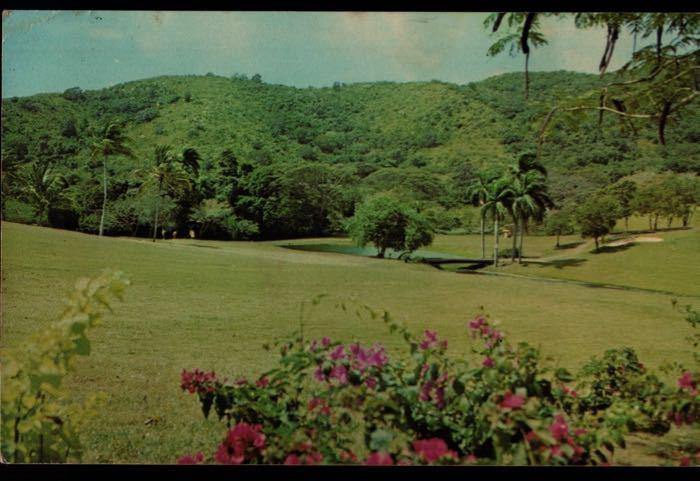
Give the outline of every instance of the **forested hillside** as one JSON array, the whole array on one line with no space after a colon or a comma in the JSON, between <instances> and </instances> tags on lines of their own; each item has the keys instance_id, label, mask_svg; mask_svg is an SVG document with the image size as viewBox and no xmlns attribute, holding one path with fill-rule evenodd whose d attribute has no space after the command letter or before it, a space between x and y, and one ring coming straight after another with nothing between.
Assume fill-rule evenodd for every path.
<instances>
[{"instance_id":1,"label":"forested hillside","mask_svg":"<svg viewBox=\"0 0 700 481\"><path fill-rule=\"evenodd\" d=\"M25 222L44 223L96 233L102 206L103 155L90 155L108 124L121 125L134 156L111 155L107 158L108 198L104 231L117 235L147 235L154 221L182 234L195 226L205 236L243 238L274 238L329 234L343 230L343 220L353 214L356 203L372 192L389 192L413 204L441 229L472 228L479 222L464 202L465 190L478 171L511 162L524 152L535 151L536 133L546 112L561 99L589 91L600 85L599 76L562 72L531 73L530 98L524 101L521 74L507 74L462 86L440 82L336 84L328 88L298 88L265 84L259 76L169 76L131 82L91 92L72 88L63 93L2 99L3 219ZM542 161L549 171L549 191L559 207L640 171L700 173L700 118L697 108L690 107L679 122L667 127L667 146L658 145L654 124L622 124L618 118L605 117L599 129L597 113L584 115L575 123L558 117L544 144ZM171 146L170 153L181 160L188 176L183 187L145 188L157 162L155 150L158 145Z\"/></svg>"}]
</instances>

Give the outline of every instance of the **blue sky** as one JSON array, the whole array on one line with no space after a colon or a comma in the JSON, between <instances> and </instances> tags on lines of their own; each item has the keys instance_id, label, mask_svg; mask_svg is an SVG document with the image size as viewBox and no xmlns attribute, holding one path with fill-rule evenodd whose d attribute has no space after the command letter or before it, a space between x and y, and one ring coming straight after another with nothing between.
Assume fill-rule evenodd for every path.
<instances>
[{"instance_id":1,"label":"blue sky","mask_svg":"<svg viewBox=\"0 0 700 481\"><path fill-rule=\"evenodd\" d=\"M506 52L492 59L485 54L493 40L482 26L486 13L463 13L253 12L202 12L14 11L3 13L2 62L2 97L23 96L43 92L60 92L75 85L85 89L96 89L127 81L168 74L204 74L208 72L226 76L236 73L261 74L265 82L303 87L332 85L336 81L348 83L385 80L400 82L438 80L462 84L502 73L522 70L524 60L521 54L511 58ZM598 30L578 31L567 21L544 19L542 28L550 41L549 45L537 49L531 54L530 67L532 71L568 70L595 73L604 45L604 32ZM631 56L632 40L624 34L617 46L612 68L618 67Z\"/></svg>"}]
</instances>

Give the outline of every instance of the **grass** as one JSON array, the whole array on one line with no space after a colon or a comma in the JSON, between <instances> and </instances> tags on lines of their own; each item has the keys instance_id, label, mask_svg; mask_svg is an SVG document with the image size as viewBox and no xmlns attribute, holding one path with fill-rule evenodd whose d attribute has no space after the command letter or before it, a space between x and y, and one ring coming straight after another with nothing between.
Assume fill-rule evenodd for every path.
<instances>
[{"instance_id":1,"label":"grass","mask_svg":"<svg viewBox=\"0 0 700 481\"><path fill-rule=\"evenodd\" d=\"M179 391L179 373L183 367L212 369L231 378L254 375L272 366L274 359L260 346L275 337L292 332L299 324L300 303L324 292L332 299L317 305L304 326L310 336L328 335L335 339L384 342L395 356L401 344L379 324L336 308L333 299L356 298L375 308L385 308L417 333L431 327L450 340L450 351L456 356L466 354L470 342L463 325L483 306L515 341L527 341L539 346L560 365L572 368L611 347L632 346L645 364L654 367L667 360L691 361L690 349L684 338L691 331L680 315L671 309L671 296L656 293L594 289L572 284L544 284L536 279L459 275L421 265L325 252L313 252L281 248L278 242L261 243L184 240L153 243L147 240L107 238L18 224L2 223L2 347L19 346L24 337L49 323L60 311L62 298L77 278L111 266L126 272L132 281L124 302L92 333L93 353L80 361L66 385L78 399L93 391L105 391L110 399L105 410L94 419L83 437L87 448L83 462L107 463L169 463L185 452L212 451L224 428L215 420L204 421L195 399ZM479 236L440 236L430 250L458 254L478 254ZM692 241L697 231L678 232L676 249L687 249L687 265L698 264ZM527 241L526 248L547 254L548 239ZM349 244L349 240L307 239L293 244ZM657 276L650 263L640 263L635 268L646 277ZM684 283L698 285L693 272ZM623 254L646 253L636 246ZM690 236L690 244L682 242L684 234ZM619 253L595 257L611 259ZM541 268L522 267L539 273ZM653 244L661 248L672 244Z\"/></svg>"}]
</instances>

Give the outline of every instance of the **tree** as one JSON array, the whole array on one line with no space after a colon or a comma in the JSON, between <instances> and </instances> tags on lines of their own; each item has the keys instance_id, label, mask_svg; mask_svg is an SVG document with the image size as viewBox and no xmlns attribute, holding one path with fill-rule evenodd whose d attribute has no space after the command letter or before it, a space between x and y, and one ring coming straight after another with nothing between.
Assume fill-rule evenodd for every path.
<instances>
[{"instance_id":1,"label":"tree","mask_svg":"<svg viewBox=\"0 0 700 481\"><path fill-rule=\"evenodd\" d=\"M101 155L103 162L103 199L101 216L99 228L99 236L103 236L105 215L107 204L107 160L109 156L120 155L128 157L133 157L133 153L128 144L130 140L118 125L111 123L105 126L98 138L92 145L92 156L93 160Z\"/></svg>"},{"instance_id":2,"label":"tree","mask_svg":"<svg viewBox=\"0 0 700 481\"><path fill-rule=\"evenodd\" d=\"M199 173L201 156L194 148L185 148L182 153L182 164L191 172L194 179L198 177Z\"/></svg>"},{"instance_id":3,"label":"tree","mask_svg":"<svg viewBox=\"0 0 700 481\"><path fill-rule=\"evenodd\" d=\"M488 196L489 190L489 184L494 181L494 172L479 172L471 185L467 189L467 199L474 207L480 207L484 205ZM486 259L485 248L485 236L484 225L485 211L480 208L480 226L481 248L481 258Z\"/></svg>"},{"instance_id":4,"label":"tree","mask_svg":"<svg viewBox=\"0 0 700 481\"><path fill-rule=\"evenodd\" d=\"M597 253L599 250L599 239L612 231L619 216L620 205L615 198L607 194L598 194L591 197L582 204L576 211L576 220L580 227L582 237L590 237L594 238Z\"/></svg>"},{"instance_id":5,"label":"tree","mask_svg":"<svg viewBox=\"0 0 700 481\"><path fill-rule=\"evenodd\" d=\"M565 209L560 209L562 210L550 211L549 212L546 219L545 227L547 235L556 235L557 238L555 247L560 248L560 235L567 235L573 233L574 229L573 228L571 214Z\"/></svg>"},{"instance_id":6,"label":"tree","mask_svg":"<svg viewBox=\"0 0 700 481\"><path fill-rule=\"evenodd\" d=\"M157 237L158 217L161 197L169 193L178 193L190 186L187 173L185 172L180 163L175 162L174 156L172 155L170 146L164 145L155 146L154 159L154 165L147 173L147 178L142 187L155 187L157 196L153 227L153 242L155 242Z\"/></svg>"},{"instance_id":7,"label":"tree","mask_svg":"<svg viewBox=\"0 0 700 481\"><path fill-rule=\"evenodd\" d=\"M549 196L543 176L538 171L530 170L531 171L518 172L512 179L510 189L511 190L510 209L514 219L516 227L519 227L519 236L520 242L517 250L518 258L518 262L521 262L522 256L525 227L529 219L533 218L537 220L543 220L546 209L554 206L554 204ZM514 229L514 240L516 237L516 229ZM515 248L513 254L513 259L515 255Z\"/></svg>"},{"instance_id":8,"label":"tree","mask_svg":"<svg viewBox=\"0 0 700 481\"><path fill-rule=\"evenodd\" d=\"M634 213L633 202L637 189L637 184L630 180L624 180L610 186L610 192L617 200L620 206L620 215L625 219L625 232L628 232L628 223L629 217Z\"/></svg>"},{"instance_id":9,"label":"tree","mask_svg":"<svg viewBox=\"0 0 700 481\"><path fill-rule=\"evenodd\" d=\"M199 238L203 238L207 230L214 225L223 226L227 218L233 215L231 207L225 202L214 199L206 199L198 206L190 216L190 220L199 224L200 224Z\"/></svg>"},{"instance_id":10,"label":"tree","mask_svg":"<svg viewBox=\"0 0 700 481\"><path fill-rule=\"evenodd\" d=\"M66 179L55 171L49 162L36 162L29 165L16 176L20 184L20 192L33 207L36 215L40 223L47 211L58 202L65 199L63 192L67 184Z\"/></svg>"},{"instance_id":11,"label":"tree","mask_svg":"<svg viewBox=\"0 0 700 481\"><path fill-rule=\"evenodd\" d=\"M525 56L525 98L527 99L529 95L529 66L530 44L537 47L548 43L544 36L540 30L539 21L540 17L552 15L532 12L526 12L510 13L502 12L490 15L485 22L485 27L491 27L493 33L497 32L505 19L510 31L495 42L488 50L488 55L493 56L498 55L508 47L511 55L520 50Z\"/></svg>"},{"instance_id":12,"label":"tree","mask_svg":"<svg viewBox=\"0 0 700 481\"><path fill-rule=\"evenodd\" d=\"M428 221L414 210L394 199L387 196L378 196L368 200L358 207L354 217L349 222L349 230L352 238L358 246L363 247L369 243L374 244L378 252L377 257L383 258L388 248L405 253L410 253L422 246L429 245L433 239L433 232L432 227Z\"/></svg>"},{"instance_id":13,"label":"tree","mask_svg":"<svg viewBox=\"0 0 700 481\"><path fill-rule=\"evenodd\" d=\"M510 179L502 177L489 182L485 201L481 208L483 215L490 214L494 224L494 267L498 267L499 245L499 221L503 220L508 212L512 195L511 184Z\"/></svg>"}]
</instances>

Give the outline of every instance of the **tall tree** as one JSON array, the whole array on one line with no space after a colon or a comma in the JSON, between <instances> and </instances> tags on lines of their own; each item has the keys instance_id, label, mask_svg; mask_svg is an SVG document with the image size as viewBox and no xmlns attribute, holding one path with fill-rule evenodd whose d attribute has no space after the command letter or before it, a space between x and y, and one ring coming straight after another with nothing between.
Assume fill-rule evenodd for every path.
<instances>
[{"instance_id":1,"label":"tall tree","mask_svg":"<svg viewBox=\"0 0 700 481\"><path fill-rule=\"evenodd\" d=\"M492 173L483 171L477 174L476 178L467 190L467 199L473 206L481 208L486 202L489 192L489 185L493 180L494 177ZM485 231L484 229L485 213L484 209L480 209L479 213L480 219L481 254L482 259L486 259L485 248Z\"/></svg>"},{"instance_id":2,"label":"tall tree","mask_svg":"<svg viewBox=\"0 0 700 481\"><path fill-rule=\"evenodd\" d=\"M481 208L483 212L491 215L494 223L494 267L498 267L499 245L499 222L503 220L507 214L512 196L512 192L510 179L502 177L492 181L488 186L488 190L485 202Z\"/></svg>"},{"instance_id":3,"label":"tall tree","mask_svg":"<svg viewBox=\"0 0 700 481\"><path fill-rule=\"evenodd\" d=\"M107 204L107 161L109 156L122 155L128 157L133 157L133 152L128 145L131 141L117 124L110 123L101 131L98 138L92 145L92 156L93 160L101 156L103 161L103 200L102 209L99 227L99 236L103 236L105 215Z\"/></svg>"},{"instance_id":4,"label":"tall tree","mask_svg":"<svg viewBox=\"0 0 700 481\"><path fill-rule=\"evenodd\" d=\"M533 170L528 172L519 173L513 177L511 185L512 196L511 203L511 210L518 226L520 230L519 235L520 242L517 251L519 264L522 260L523 242L525 227L530 217L542 221L546 209L554 206L554 204L549 196L543 176L538 172Z\"/></svg>"},{"instance_id":5,"label":"tall tree","mask_svg":"<svg viewBox=\"0 0 700 481\"><path fill-rule=\"evenodd\" d=\"M153 242L156 241L157 234L160 199L165 195L169 193L176 194L190 186L187 173L179 162L176 162L171 150L170 146L164 145L155 146L154 159L154 165L147 173L147 178L142 187L155 187L157 194L156 206L153 227Z\"/></svg>"},{"instance_id":6,"label":"tall tree","mask_svg":"<svg viewBox=\"0 0 700 481\"><path fill-rule=\"evenodd\" d=\"M67 184L66 179L55 171L50 162L36 162L29 165L16 175L20 185L20 192L34 208L39 223L50 207L55 205L59 201L64 199L63 192Z\"/></svg>"}]
</instances>

